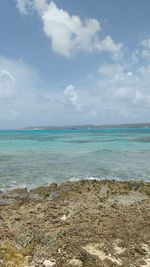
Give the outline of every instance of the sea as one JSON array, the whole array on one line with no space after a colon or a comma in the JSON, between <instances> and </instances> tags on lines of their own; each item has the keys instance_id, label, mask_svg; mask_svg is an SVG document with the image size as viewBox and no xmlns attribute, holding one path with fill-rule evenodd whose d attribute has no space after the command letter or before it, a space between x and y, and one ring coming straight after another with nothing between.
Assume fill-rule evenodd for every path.
<instances>
[{"instance_id":1,"label":"sea","mask_svg":"<svg viewBox=\"0 0 150 267\"><path fill-rule=\"evenodd\" d=\"M82 179L97 179L102 180L107 179L114 180L139 180L150 181L150 128L110 128L106 129L98 128L84 128L70 129L66 129L36 130L18 130L0 131L0 190L7 189L24 187L31 188L49 184L53 182L60 183L70 180L72 181Z\"/></svg>"}]
</instances>

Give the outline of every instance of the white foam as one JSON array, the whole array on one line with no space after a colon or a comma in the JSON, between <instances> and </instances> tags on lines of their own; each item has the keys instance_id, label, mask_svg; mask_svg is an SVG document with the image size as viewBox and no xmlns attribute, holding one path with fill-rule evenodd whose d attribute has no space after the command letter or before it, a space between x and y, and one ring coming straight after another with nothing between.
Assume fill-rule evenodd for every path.
<instances>
[{"instance_id":1,"label":"white foam","mask_svg":"<svg viewBox=\"0 0 150 267\"><path fill-rule=\"evenodd\" d=\"M88 176L86 177L72 177L68 180L74 182L74 181L89 180L95 180L99 181L106 180L111 180L122 181L124 181L117 177L100 177Z\"/></svg>"}]
</instances>

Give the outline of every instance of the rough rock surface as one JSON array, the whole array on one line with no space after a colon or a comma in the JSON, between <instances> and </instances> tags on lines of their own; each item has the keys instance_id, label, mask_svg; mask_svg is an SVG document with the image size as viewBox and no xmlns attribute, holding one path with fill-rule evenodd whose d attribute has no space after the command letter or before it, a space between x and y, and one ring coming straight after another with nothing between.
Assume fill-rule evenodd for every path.
<instances>
[{"instance_id":1,"label":"rough rock surface","mask_svg":"<svg viewBox=\"0 0 150 267\"><path fill-rule=\"evenodd\" d=\"M150 183L128 181L128 182L85 180L76 182L68 182L60 185L52 184L47 187L40 187L29 191L26 189L18 189L5 192L0 191L0 266L5 267L40 267L44 266L67 267L73 266L80 267L109 267L113 266L134 267L150 267Z\"/></svg>"}]
</instances>

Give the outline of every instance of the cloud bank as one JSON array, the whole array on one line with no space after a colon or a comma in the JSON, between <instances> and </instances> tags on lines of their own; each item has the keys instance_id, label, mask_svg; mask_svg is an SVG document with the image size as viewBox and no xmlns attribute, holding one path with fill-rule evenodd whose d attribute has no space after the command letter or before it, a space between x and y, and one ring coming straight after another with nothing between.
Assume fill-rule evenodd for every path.
<instances>
[{"instance_id":1,"label":"cloud bank","mask_svg":"<svg viewBox=\"0 0 150 267\"><path fill-rule=\"evenodd\" d=\"M111 123L134 122L149 121L150 99L150 62L147 58L143 63L139 65L139 61L142 56L142 52L143 48L140 47L137 54L138 63L135 64L135 60L131 57L123 63L113 62L101 63L98 69L88 77L85 74L84 82L81 87L80 80L76 82L76 86L73 84L66 84L65 88L62 84L57 90L47 84L45 88L45 82L41 80L38 70L23 61L0 57L0 116L1 128L21 127L31 125L50 125L81 124L94 123L96 124Z\"/></svg>"}]
</instances>

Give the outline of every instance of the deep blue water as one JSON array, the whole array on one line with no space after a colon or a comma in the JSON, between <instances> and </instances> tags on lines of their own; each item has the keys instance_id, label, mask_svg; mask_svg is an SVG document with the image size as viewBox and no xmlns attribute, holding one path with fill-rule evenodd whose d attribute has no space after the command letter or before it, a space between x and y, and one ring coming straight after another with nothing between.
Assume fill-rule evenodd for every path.
<instances>
[{"instance_id":1,"label":"deep blue water","mask_svg":"<svg viewBox=\"0 0 150 267\"><path fill-rule=\"evenodd\" d=\"M41 185L45 185L52 182L56 182L60 183L72 179L90 178L90 177L102 179L114 179L127 180L132 179L141 180L141 179L150 181L150 129L143 128L139 129L122 129L86 129L70 130L66 129L60 130L32 130L10 131L0 131L0 188L21 187L33 187Z\"/></svg>"}]
</instances>

